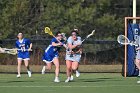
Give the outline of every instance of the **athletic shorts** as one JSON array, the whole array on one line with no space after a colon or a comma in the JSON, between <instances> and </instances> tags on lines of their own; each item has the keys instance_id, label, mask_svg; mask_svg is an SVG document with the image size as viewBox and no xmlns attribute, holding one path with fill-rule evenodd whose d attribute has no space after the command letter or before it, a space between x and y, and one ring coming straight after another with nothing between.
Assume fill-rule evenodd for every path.
<instances>
[{"instance_id":1,"label":"athletic shorts","mask_svg":"<svg viewBox=\"0 0 140 93\"><path fill-rule=\"evenodd\" d=\"M58 58L59 57L58 53L54 54L55 55L50 55L47 53L46 52L43 56L43 58L42 58L45 63L49 63L53 62L54 58Z\"/></svg>"},{"instance_id":2,"label":"athletic shorts","mask_svg":"<svg viewBox=\"0 0 140 93\"><path fill-rule=\"evenodd\" d=\"M69 60L75 62L80 62L81 56L80 54L74 54L71 56L70 54L66 54L65 60Z\"/></svg>"},{"instance_id":3,"label":"athletic shorts","mask_svg":"<svg viewBox=\"0 0 140 93\"><path fill-rule=\"evenodd\" d=\"M17 59L26 60L30 60L30 54L27 50L27 52L18 52L17 57Z\"/></svg>"}]
</instances>

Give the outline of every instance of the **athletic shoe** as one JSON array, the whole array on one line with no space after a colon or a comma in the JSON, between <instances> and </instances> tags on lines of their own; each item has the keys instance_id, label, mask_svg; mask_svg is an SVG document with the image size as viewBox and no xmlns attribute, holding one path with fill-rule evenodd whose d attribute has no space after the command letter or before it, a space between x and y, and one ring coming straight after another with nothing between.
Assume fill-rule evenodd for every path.
<instances>
[{"instance_id":1,"label":"athletic shoe","mask_svg":"<svg viewBox=\"0 0 140 93\"><path fill-rule=\"evenodd\" d=\"M58 82L56 83L60 82L59 78L57 77L56 76L54 82Z\"/></svg>"},{"instance_id":2,"label":"athletic shoe","mask_svg":"<svg viewBox=\"0 0 140 93\"><path fill-rule=\"evenodd\" d=\"M71 81L75 80L74 79L73 75L71 75L70 80Z\"/></svg>"},{"instance_id":3,"label":"athletic shoe","mask_svg":"<svg viewBox=\"0 0 140 93\"><path fill-rule=\"evenodd\" d=\"M27 71L29 77L31 77L31 71Z\"/></svg>"},{"instance_id":4,"label":"athletic shoe","mask_svg":"<svg viewBox=\"0 0 140 93\"><path fill-rule=\"evenodd\" d=\"M76 71L76 77L79 77L80 75L80 73L77 69Z\"/></svg>"},{"instance_id":5,"label":"athletic shoe","mask_svg":"<svg viewBox=\"0 0 140 93\"><path fill-rule=\"evenodd\" d=\"M68 77L65 81L66 83L69 82L70 82L70 77Z\"/></svg>"},{"instance_id":6,"label":"athletic shoe","mask_svg":"<svg viewBox=\"0 0 140 93\"><path fill-rule=\"evenodd\" d=\"M45 74L45 71L46 67L44 65L41 72L43 73L41 74Z\"/></svg>"},{"instance_id":7,"label":"athletic shoe","mask_svg":"<svg viewBox=\"0 0 140 93\"><path fill-rule=\"evenodd\" d=\"M18 73L17 78L20 78L22 76L19 74Z\"/></svg>"},{"instance_id":8,"label":"athletic shoe","mask_svg":"<svg viewBox=\"0 0 140 93\"><path fill-rule=\"evenodd\" d=\"M137 76L140 77L140 74Z\"/></svg>"},{"instance_id":9,"label":"athletic shoe","mask_svg":"<svg viewBox=\"0 0 140 93\"><path fill-rule=\"evenodd\" d=\"M139 81L136 82L139 83L140 83L140 79Z\"/></svg>"}]
</instances>

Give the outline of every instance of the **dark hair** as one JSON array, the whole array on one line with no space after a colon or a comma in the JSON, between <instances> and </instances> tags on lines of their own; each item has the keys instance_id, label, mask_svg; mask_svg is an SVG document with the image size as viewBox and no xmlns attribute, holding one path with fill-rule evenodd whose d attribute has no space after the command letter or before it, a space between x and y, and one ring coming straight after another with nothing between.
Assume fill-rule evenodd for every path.
<instances>
[{"instance_id":1,"label":"dark hair","mask_svg":"<svg viewBox=\"0 0 140 93\"><path fill-rule=\"evenodd\" d=\"M78 37L79 33L75 30L73 30L72 29L71 33L71 35L74 31Z\"/></svg>"},{"instance_id":2,"label":"dark hair","mask_svg":"<svg viewBox=\"0 0 140 93\"><path fill-rule=\"evenodd\" d=\"M21 32L20 32L16 35L19 36L17 35L22 34L23 37L23 33Z\"/></svg>"},{"instance_id":3,"label":"dark hair","mask_svg":"<svg viewBox=\"0 0 140 93\"><path fill-rule=\"evenodd\" d=\"M56 36L59 34L61 34L60 30L59 32L58 30L55 35Z\"/></svg>"}]
</instances>

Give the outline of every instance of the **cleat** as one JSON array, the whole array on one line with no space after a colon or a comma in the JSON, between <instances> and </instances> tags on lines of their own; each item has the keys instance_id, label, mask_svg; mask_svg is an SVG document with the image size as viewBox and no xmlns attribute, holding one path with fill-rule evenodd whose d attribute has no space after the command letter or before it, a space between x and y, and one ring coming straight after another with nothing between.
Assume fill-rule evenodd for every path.
<instances>
[{"instance_id":1,"label":"cleat","mask_svg":"<svg viewBox=\"0 0 140 93\"><path fill-rule=\"evenodd\" d=\"M140 83L140 79L139 81L136 82L139 83Z\"/></svg>"},{"instance_id":2,"label":"cleat","mask_svg":"<svg viewBox=\"0 0 140 93\"><path fill-rule=\"evenodd\" d=\"M20 78L22 76L19 74L18 73L17 78Z\"/></svg>"},{"instance_id":3,"label":"cleat","mask_svg":"<svg viewBox=\"0 0 140 93\"><path fill-rule=\"evenodd\" d=\"M31 77L31 71L27 71L29 77Z\"/></svg>"},{"instance_id":4,"label":"cleat","mask_svg":"<svg viewBox=\"0 0 140 93\"><path fill-rule=\"evenodd\" d=\"M41 72L43 74L45 74L45 69L46 69L44 65Z\"/></svg>"},{"instance_id":5,"label":"cleat","mask_svg":"<svg viewBox=\"0 0 140 93\"><path fill-rule=\"evenodd\" d=\"M70 80L71 81L75 80L74 79L73 75L71 75Z\"/></svg>"},{"instance_id":6,"label":"cleat","mask_svg":"<svg viewBox=\"0 0 140 93\"><path fill-rule=\"evenodd\" d=\"M57 76L54 81L55 82L57 83L60 82L59 78Z\"/></svg>"},{"instance_id":7,"label":"cleat","mask_svg":"<svg viewBox=\"0 0 140 93\"><path fill-rule=\"evenodd\" d=\"M76 77L79 77L80 75L80 73L77 69L76 71Z\"/></svg>"},{"instance_id":8,"label":"cleat","mask_svg":"<svg viewBox=\"0 0 140 93\"><path fill-rule=\"evenodd\" d=\"M70 82L70 77L68 77L65 81L66 83L69 82Z\"/></svg>"}]
</instances>

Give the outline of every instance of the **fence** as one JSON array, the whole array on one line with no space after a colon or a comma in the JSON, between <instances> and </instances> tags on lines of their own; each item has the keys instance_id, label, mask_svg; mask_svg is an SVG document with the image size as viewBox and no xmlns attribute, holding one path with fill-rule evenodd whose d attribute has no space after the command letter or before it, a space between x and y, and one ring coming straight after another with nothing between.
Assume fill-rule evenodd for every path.
<instances>
[{"instance_id":1,"label":"fence","mask_svg":"<svg viewBox=\"0 0 140 93\"><path fill-rule=\"evenodd\" d=\"M124 62L124 47L119 45L117 42L118 41L103 41L99 40L97 41L91 40L89 40L83 44L83 51L81 60L81 64L87 65L98 64L102 64L111 65L122 64L120 63ZM46 47L48 46L50 40L46 39L42 40L33 39L31 40L33 43L33 51L31 53L31 58L30 63L33 65L39 65L43 64L42 60L42 56ZM13 65L17 64L16 60L16 56L5 54L0 54L0 60L1 60L0 64L3 65ZM9 39L5 40L2 40L1 42L1 46L4 47L12 48L14 47L15 39ZM65 64L65 50L63 47L60 52L60 61L62 65Z\"/></svg>"}]
</instances>

